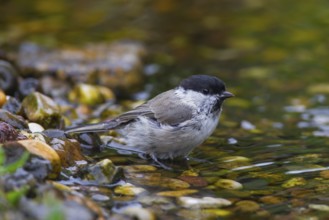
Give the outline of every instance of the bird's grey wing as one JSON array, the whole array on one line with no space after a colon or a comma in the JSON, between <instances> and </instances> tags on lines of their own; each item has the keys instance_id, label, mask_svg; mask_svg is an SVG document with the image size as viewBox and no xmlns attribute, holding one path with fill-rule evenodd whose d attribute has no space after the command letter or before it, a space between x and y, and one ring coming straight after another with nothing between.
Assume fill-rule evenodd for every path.
<instances>
[{"instance_id":1,"label":"bird's grey wing","mask_svg":"<svg viewBox=\"0 0 329 220\"><path fill-rule=\"evenodd\" d=\"M99 123L80 126L67 129L64 133L74 133L93 132L104 131L118 128L125 125L127 123L136 119L140 116L144 116L163 124L167 124L173 126L185 121L191 119L193 111L191 107L184 105L174 94L174 90L170 90L159 95L145 103L139 106L134 109L124 113L113 119L108 121Z\"/></svg>"},{"instance_id":2,"label":"bird's grey wing","mask_svg":"<svg viewBox=\"0 0 329 220\"><path fill-rule=\"evenodd\" d=\"M192 116L192 108L181 103L181 102L174 94L174 90L170 90L159 95L145 103L128 112L124 113L117 118L124 123L135 119L139 116L145 116L155 120L160 123L171 125L176 125L180 123L190 119Z\"/></svg>"}]
</instances>

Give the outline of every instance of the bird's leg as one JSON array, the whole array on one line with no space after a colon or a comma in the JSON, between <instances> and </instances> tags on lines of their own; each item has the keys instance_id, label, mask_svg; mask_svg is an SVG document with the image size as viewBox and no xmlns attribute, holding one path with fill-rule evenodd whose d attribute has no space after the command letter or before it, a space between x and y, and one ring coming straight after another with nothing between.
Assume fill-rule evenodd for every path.
<instances>
[{"instance_id":1,"label":"bird's leg","mask_svg":"<svg viewBox=\"0 0 329 220\"><path fill-rule=\"evenodd\" d=\"M174 169L170 167L159 161L155 155L154 154L150 154L150 155L152 159L155 163L157 165L166 170L172 170Z\"/></svg>"}]
</instances>

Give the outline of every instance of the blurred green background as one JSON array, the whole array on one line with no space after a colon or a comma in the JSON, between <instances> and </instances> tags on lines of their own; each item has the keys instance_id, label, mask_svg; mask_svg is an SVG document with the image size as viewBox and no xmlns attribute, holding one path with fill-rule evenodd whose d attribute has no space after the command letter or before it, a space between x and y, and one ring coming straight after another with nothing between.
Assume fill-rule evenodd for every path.
<instances>
[{"instance_id":1,"label":"blurred green background","mask_svg":"<svg viewBox=\"0 0 329 220\"><path fill-rule=\"evenodd\" d=\"M294 103L310 104L308 100L317 95L329 93L328 72L329 2L324 0L312 1L284 0L193 0L176 1L172 0L147 0L135 1L113 0L109 1L101 0L92 1L74 0L70 1L60 0L45 1L3 0L0 9L0 43L2 50L15 50L22 42L31 41L50 47L75 46L85 45L90 42L109 42L126 39L142 42L149 51L147 64L155 64L159 67L156 75L149 77L148 81L156 84L154 94L176 85L181 78L191 74L201 73L217 75L227 83L229 89L237 95L236 99L229 102L233 107L232 116L248 117L245 110L257 111L267 117L280 120L282 107Z\"/></svg>"}]
</instances>

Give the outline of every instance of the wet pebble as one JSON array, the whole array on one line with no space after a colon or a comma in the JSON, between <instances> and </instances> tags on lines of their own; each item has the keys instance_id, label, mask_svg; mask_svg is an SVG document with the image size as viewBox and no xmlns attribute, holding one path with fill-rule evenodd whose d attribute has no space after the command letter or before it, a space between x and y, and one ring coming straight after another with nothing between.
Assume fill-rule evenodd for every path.
<instances>
[{"instance_id":1,"label":"wet pebble","mask_svg":"<svg viewBox=\"0 0 329 220\"><path fill-rule=\"evenodd\" d=\"M148 165L132 165L128 166L124 166L122 167L124 171L128 173L145 172L155 171L158 169L154 166Z\"/></svg>"},{"instance_id":2,"label":"wet pebble","mask_svg":"<svg viewBox=\"0 0 329 220\"><path fill-rule=\"evenodd\" d=\"M23 111L26 116L31 122L35 122L41 125L45 128L54 128L59 126L61 118L61 113L58 105L50 98L38 92L35 92L25 97L22 103L22 107Z\"/></svg>"},{"instance_id":3,"label":"wet pebble","mask_svg":"<svg viewBox=\"0 0 329 220\"><path fill-rule=\"evenodd\" d=\"M101 104L111 99L115 99L114 94L110 89L102 86L91 85L85 84L79 84L74 87L74 88L69 94L69 98L71 102L76 102L88 105L94 105Z\"/></svg>"},{"instance_id":4,"label":"wet pebble","mask_svg":"<svg viewBox=\"0 0 329 220\"><path fill-rule=\"evenodd\" d=\"M213 216L216 217L226 217L232 214L232 212L228 210L220 209L205 209L204 211L203 209L203 214L204 214L211 217Z\"/></svg>"},{"instance_id":5,"label":"wet pebble","mask_svg":"<svg viewBox=\"0 0 329 220\"><path fill-rule=\"evenodd\" d=\"M215 186L220 188L227 189L242 189L243 187L244 186L240 183L236 181L228 179L219 179L215 184Z\"/></svg>"},{"instance_id":6,"label":"wet pebble","mask_svg":"<svg viewBox=\"0 0 329 220\"><path fill-rule=\"evenodd\" d=\"M28 127L28 125L24 119L20 116L12 113L6 110L0 109L0 121L1 121L5 122L16 128L20 129L24 129Z\"/></svg>"},{"instance_id":7,"label":"wet pebble","mask_svg":"<svg viewBox=\"0 0 329 220\"><path fill-rule=\"evenodd\" d=\"M44 130L42 131L42 135L43 135L48 138L55 138L63 140L67 138L65 134L65 131L58 129L46 129L48 130Z\"/></svg>"},{"instance_id":8,"label":"wet pebble","mask_svg":"<svg viewBox=\"0 0 329 220\"><path fill-rule=\"evenodd\" d=\"M189 186L191 185L184 181L178 179L172 178L164 177L159 173L128 173L130 174L125 174L126 178L130 180L132 182L139 185L152 186L162 187L166 188L175 189L185 189L191 187Z\"/></svg>"},{"instance_id":9,"label":"wet pebble","mask_svg":"<svg viewBox=\"0 0 329 220\"><path fill-rule=\"evenodd\" d=\"M146 196L139 197L138 200L141 204L149 206L154 205L162 205L168 207L172 207L173 205L175 209L177 206L173 204L172 200L166 197L159 196L153 195L149 196L145 195Z\"/></svg>"},{"instance_id":10,"label":"wet pebble","mask_svg":"<svg viewBox=\"0 0 329 220\"><path fill-rule=\"evenodd\" d=\"M254 212L260 209L260 205L257 203L253 201L249 200L244 200L237 202L235 205L238 210L244 212Z\"/></svg>"},{"instance_id":11,"label":"wet pebble","mask_svg":"<svg viewBox=\"0 0 329 220\"><path fill-rule=\"evenodd\" d=\"M6 102L6 95L0 88L0 107L2 107Z\"/></svg>"},{"instance_id":12,"label":"wet pebble","mask_svg":"<svg viewBox=\"0 0 329 220\"><path fill-rule=\"evenodd\" d=\"M168 191L162 191L157 193L158 196L173 197L180 197L196 193L198 192L198 190L192 189L186 189L184 190Z\"/></svg>"},{"instance_id":13,"label":"wet pebble","mask_svg":"<svg viewBox=\"0 0 329 220\"><path fill-rule=\"evenodd\" d=\"M29 130L33 133L41 132L45 130L44 129L40 124L31 122L32 123L28 123Z\"/></svg>"},{"instance_id":14,"label":"wet pebble","mask_svg":"<svg viewBox=\"0 0 329 220\"><path fill-rule=\"evenodd\" d=\"M274 196L268 195L270 196L265 196L260 198L260 201L267 204L279 204L284 202L285 200L284 198L276 196Z\"/></svg>"},{"instance_id":15,"label":"wet pebble","mask_svg":"<svg viewBox=\"0 0 329 220\"><path fill-rule=\"evenodd\" d=\"M178 179L182 180L190 184L191 186L196 187L204 187L208 185L208 183L203 177L195 176L179 176Z\"/></svg>"},{"instance_id":16,"label":"wet pebble","mask_svg":"<svg viewBox=\"0 0 329 220\"><path fill-rule=\"evenodd\" d=\"M93 194L91 198L95 201L102 202L106 202L111 200L111 197L105 195L99 194Z\"/></svg>"},{"instance_id":17,"label":"wet pebble","mask_svg":"<svg viewBox=\"0 0 329 220\"><path fill-rule=\"evenodd\" d=\"M199 219L221 219L229 216L233 213L231 211L222 209L192 209L194 210L188 209L182 209L178 211L177 214L182 219L192 219L190 220Z\"/></svg>"},{"instance_id":18,"label":"wet pebble","mask_svg":"<svg viewBox=\"0 0 329 220\"><path fill-rule=\"evenodd\" d=\"M221 162L221 167L228 169L232 169L242 167L251 165L250 164L250 159L242 156L230 156L226 157L222 157L218 160Z\"/></svg>"},{"instance_id":19,"label":"wet pebble","mask_svg":"<svg viewBox=\"0 0 329 220\"><path fill-rule=\"evenodd\" d=\"M329 179L329 170L323 170L325 171L321 171L320 174L321 177L327 179Z\"/></svg>"},{"instance_id":20,"label":"wet pebble","mask_svg":"<svg viewBox=\"0 0 329 220\"><path fill-rule=\"evenodd\" d=\"M293 187L305 185L307 183L305 179L302 177L295 177L293 178L292 178L284 182L282 185L283 188L291 188Z\"/></svg>"},{"instance_id":21,"label":"wet pebble","mask_svg":"<svg viewBox=\"0 0 329 220\"><path fill-rule=\"evenodd\" d=\"M30 153L37 156L41 157L50 162L51 166L51 171L48 175L49 178L56 178L59 174L61 170L61 162L59 157L55 150L53 149L47 144L43 142L36 140L20 140L22 141L13 142L9 142L3 145L4 149L11 152L10 154L12 158L16 156L16 152L20 153L22 147L24 148Z\"/></svg>"},{"instance_id":22,"label":"wet pebble","mask_svg":"<svg viewBox=\"0 0 329 220\"><path fill-rule=\"evenodd\" d=\"M48 142L52 148L56 151L60 158L62 166L64 167L68 167L73 166L75 165L77 161L82 161L86 160L85 156L82 154L79 143L73 139L69 139L63 140L57 138L53 138Z\"/></svg>"},{"instance_id":23,"label":"wet pebble","mask_svg":"<svg viewBox=\"0 0 329 220\"><path fill-rule=\"evenodd\" d=\"M87 179L96 181L99 184L111 184L116 179L118 174L119 174L119 169L113 164L111 160L107 159L103 159L95 164L93 164L88 167L88 171L87 176L86 174Z\"/></svg>"},{"instance_id":24,"label":"wet pebble","mask_svg":"<svg viewBox=\"0 0 329 220\"><path fill-rule=\"evenodd\" d=\"M7 123L3 122L0 122L0 143L4 143L9 141L13 141L19 139L20 139L20 137L18 131L16 131L16 129Z\"/></svg>"},{"instance_id":25,"label":"wet pebble","mask_svg":"<svg viewBox=\"0 0 329 220\"><path fill-rule=\"evenodd\" d=\"M178 198L177 201L182 207L191 209L204 208L217 208L231 205L232 204L229 200L221 198L207 197L197 198L191 197L187 197L183 196Z\"/></svg>"},{"instance_id":26,"label":"wet pebble","mask_svg":"<svg viewBox=\"0 0 329 220\"><path fill-rule=\"evenodd\" d=\"M114 192L117 194L128 196L135 196L146 191L144 188L135 186L129 183L126 183L126 184L118 186L114 188Z\"/></svg>"},{"instance_id":27,"label":"wet pebble","mask_svg":"<svg viewBox=\"0 0 329 220\"><path fill-rule=\"evenodd\" d=\"M139 206L137 205L132 205L121 209L119 212L122 214L132 217L133 219L140 220L155 220L156 218L155 214L150 210Z\"/></svg>"},{"instance_id":28,"label":"wet pebble","mask_svg":"<svg viewBox=\"0 0 329 220\"><path fill-rule=\"evenodd\" d=\"M309 207L311 209L321 211L329 212L329 206L324 204L309 204L308 208Z\"/></svg>"}]
</instances>

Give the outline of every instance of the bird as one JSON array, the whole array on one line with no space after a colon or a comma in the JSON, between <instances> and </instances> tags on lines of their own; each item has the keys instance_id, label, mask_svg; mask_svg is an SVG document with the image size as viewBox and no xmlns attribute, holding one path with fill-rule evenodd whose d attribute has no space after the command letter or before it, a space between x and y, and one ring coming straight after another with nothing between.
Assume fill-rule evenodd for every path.
<instances>
[{"instance_id":1,"label":"bird","mask_svg":"<svg viewBox=\"0 0 329 220\"><path fill-rule=\"evenodd\" d=\"M191 151L196 147L202 144L213 132L217 126L222 110L223 103L226 99L235 96L227 90L224 82L216 76L206 75L192 75L181 81L177 87L161 93L143 104L110 120L94 124L89 124L66 129L65 134L95 132L102 132L110 130L115 130L123 137L124 143L124 148L143 153L150 156L155 162L159 162L159 159L174 159L179 157L186 158Z\"/></svg>"}]
</instances>

